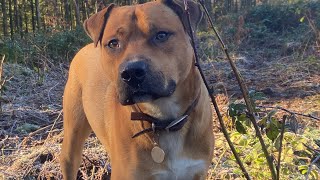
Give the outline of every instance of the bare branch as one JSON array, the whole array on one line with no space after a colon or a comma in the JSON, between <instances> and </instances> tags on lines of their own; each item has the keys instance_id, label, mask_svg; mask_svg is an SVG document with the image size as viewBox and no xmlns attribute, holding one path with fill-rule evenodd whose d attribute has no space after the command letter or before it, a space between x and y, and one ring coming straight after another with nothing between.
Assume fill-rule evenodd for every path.
<instances>
[{"instance_id":1,"label":"bare branch","mask_svg":"<svg viewBox=\"0 0 320 180\"><path fill-rule=\"evenodd\" d=\"M206 80L203 72L199 64L198 54L195 46L195 42L194 37L195 37L194 32L191 25L190 20L190 12L189 12L187 0L184 0L185 11L186 11L188 21L189 25L189 29L191 36L191 40L195 56L196 62L195 61L195 66L197 66L204 83L206 87L211 98L211 100L213 104L223 133L227 141L230 148L234 155L236 160L240 167L245 177L249 180L251 179L242 162L231 141L228 133L224 124L221 113L220 112L216 101L211 89L208 84Z\"/></svg>"},{"instance_id":2,"label":"bare branch","mask_svg":"<svg viewBox=\"0 0 320 180\"><path fill-rule=\"evenodd\" d=\"M310 163L307 174L306 175L306 180L310 179L309 178L310 172L311 174L313 164L314 164L320 159L320 155L319 155Z\"/></svg>"},{"instance_id":3,"label":"bare branch","mask_svg":"<svg viewBox=\"0 0 320 180\"><path fill-rule=\"evenodd\" d=\"M306 148L314 153L318 154L319 156L320 154L320 149L316 149L312 147L307 145L308 144L303 143L303 144Z\"/></svg>"},{"instance_id":4,"label":"bare branch","mask_svg":"<svg viewBox=\"0 0 320 180\"><path fill-rule=\"evenodd\" d=\"M213 24L213 22L210 16L208 11L205 6L203 0L198 0L200 3L205 12L206 16L207 16L212 29L217 37L226 56L234 73L240 87L244 99L246 103L249 115L250 120L255 128L256 134L258 138L267 161L272 177L273 180L277 179L276 178L276 174L272 158L269 154L266 146L262 136L258 125L254 115L254 108L249 97L248 91L246 86L240 73L236 67L235 63L232 60L229 55L228 50L217 32Z\"/></svg>"},{"instance_id":5,"label":"bare branch","mask_svg":"<svg viewBox=\"0 0 320 180\"><path fill-rule=\"evenodd\" d=\"M297 115L306 117L320 121L320 118L314 116L310 114L305 114L294 112L292 111L279 106L256 106L260 108L271 109L276 109L284 111L288 113Z\"/></svg>"},{"instance_id":6,"label":"bare branch","mask_svg":"<svg viewBox=\"0 0 320 180\"><path fill-rule=\"evenodd\" d=\"M282 146L283 139L284 135L285 127L285 122L287 118L287 115L284 115L282 120L281 133L279 139L280 137L280 141L278 159L276 168L277 172L277 180L281 179L280 178L280 164L281 160Z\"/></svg>"}]
</instances>

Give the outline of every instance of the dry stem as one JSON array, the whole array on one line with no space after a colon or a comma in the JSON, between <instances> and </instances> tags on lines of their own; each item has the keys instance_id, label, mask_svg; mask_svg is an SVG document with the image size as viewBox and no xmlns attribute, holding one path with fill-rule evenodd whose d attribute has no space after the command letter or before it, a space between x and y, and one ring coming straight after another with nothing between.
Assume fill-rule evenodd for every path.
<instances>
[{"instance_id":1,"label":"dry stem","mask_svg":"<svg viewBox=\"0 0 320 180\"><path fill-rule=\"evenodd\" d=\"M198 69L206 87L211 98L211 100L214 106L221 128L222 131L227 141L230 148L234 155L236 160L240 167L245 177L249 180L251 179L242 162L240 159L238 154L231 141L228 133L225 126L220 112L216 101L211 89L210 88L206 80L202 70L200 66L197 51L195 45L194 37L194 33L190 22L190 12L189 12L187 0L184 0L184 4L186 13L187 13L187 17L189 25L189 30L191 35L191 39L194 52L196 61L195 64L198 68Z\"/></svg>"},{"instance_id":2,"label":"dry stem","mask_svg":"<svg viewBox=\"0 0 320 180\"><path fill-rule=\"evenodd\" d=\"M254 108L249 97L247 88L235 64L230 57L227 49L221 38L214 27L212 20L204 4L203 0L199 0L199 1L207 16L212 29L217 37L226 56L230 64L233 71L234 72L239 85L245 101L247 106L248 114L249 112L249 117L254 127L258 138L267 161L270 171L271 171L272 179L275 180L277 178L274 166L273 161L267 150L267 148L262 137L260 130L254 115Z\"/></svg>"},{"instance_id":3,"label":"dry stem","mask_svg":"<svg viewBox=\"0 0 320 180\"><path fill-rule=\"evenodd\" d=\"M293 114L306 117L320 121L320 118L314 116L310 114L305 114L294 112L292 111L279 106L274 106L276 107L272 106L256 106L260 108L271 109L276 109L284 111L290 114Z\"/></svg>"},{"instance_id":4,"label":"dry stem","mask_svg":"<svg viewBox=\"0 0 320 180\"><path fill-rule=\"evenodd\" d=\"M281 160L282 146L283 139L284 135L285 127L285 122L287 118L287 115L284 115L283 117L281 129L281 133L279 139L280 137L280 144L278 158L276 169L277 171L277 180L281 179L280 178L280 164Z\"/></svg>"}]
</instances>

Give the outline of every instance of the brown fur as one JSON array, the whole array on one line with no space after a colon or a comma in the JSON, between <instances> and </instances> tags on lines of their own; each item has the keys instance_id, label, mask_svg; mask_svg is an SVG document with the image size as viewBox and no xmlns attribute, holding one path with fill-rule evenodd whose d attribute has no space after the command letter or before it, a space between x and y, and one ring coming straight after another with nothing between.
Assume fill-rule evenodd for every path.
<instances>
[{"instance_id":1,"label":"brown fur","mask_svg":"<svg viewBox=\"0 0 320 180\"><path fill-rule=\"evenodd\" d=\"M71 63L68 81L65 89L63 102L64 118L64 137L61 155L61 166L64 179L75 179L80 163L83 144L89 133L93 131L106 149L111 159L112 171L111 178L115 180L138 179L204 179L211 161L213 148L213 137L210 104L207 91L194 64L194 55L188 36L178 15L169 7L160 2L151 2L145 4L133 6L115 7L111 10L104 29L102 39L97 39L99 29L95 30L93 21L89 19L85 24L87 31L96 44L90 44L80 50ZM170 78L176 82L176 89L170 97L162 97L152 101L139 103L139 107L145 113L160 119L176 118L182 115L194 100L201 90L199 101L183 128L175 132L160 132L158 137L151 133L145 134L136 138L132 139L132 135L151 125L137 121L130 121L130 114L133 110L132 105L124 106L119 103L117 85L119 65L127 59L142 55L150 59L152 68L162 73L165 79ZM169 30L175 33L164 43L155 46L147 40L158 30ZM153 138L166 153L164 162L157 164L152 159L150 153L153 146L152 140ZM195 168L192 163L183 175L179 174L179 165L184 162L183 159L194 160L200 160L204 162L204 167ZM109 40L116 35L121 39L121 51L111 54L105 47ZM102 23L103 19L101 15L98 24Z\"/></svg>"}]
</instances>

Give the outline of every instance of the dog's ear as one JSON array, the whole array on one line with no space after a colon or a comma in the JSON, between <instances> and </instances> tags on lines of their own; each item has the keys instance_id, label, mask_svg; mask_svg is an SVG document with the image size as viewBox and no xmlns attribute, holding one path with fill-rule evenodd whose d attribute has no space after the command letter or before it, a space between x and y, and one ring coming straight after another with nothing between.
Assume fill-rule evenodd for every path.
<instances>
[{"instance_id":1,"label":"dog's ear","mask_svg":"<svg viewBox=\"0 0 320 180\"><path fill-rule=\"evenodd\" d=\"M105 27L109 16L111 12L115 5L116 4L110 4L110 5L92 16L86 20L85 20L83 25L84 27L84 29L89 37L93 40L95 47L97 46L98 42L102 40L104 29Z\"/></svg>"},{"instance_id":2,"label":"dog's ear","mask_svg":"<svg viewBox=\"0 0 320 180\"><path fill-rule=\"evenodd\" d=\"M160 0L160 2L161 2L173 10L179 17L185 29L189 34L190 35L189 31L189 27L188 18L186 13L184 4L184 0ZM187 0L190 16L190 21L193 31L196 31L197 27L199 24L203 16L203 12L201 9L200 5L196 2L192 0Z\"/></svg>"}]
</instances>

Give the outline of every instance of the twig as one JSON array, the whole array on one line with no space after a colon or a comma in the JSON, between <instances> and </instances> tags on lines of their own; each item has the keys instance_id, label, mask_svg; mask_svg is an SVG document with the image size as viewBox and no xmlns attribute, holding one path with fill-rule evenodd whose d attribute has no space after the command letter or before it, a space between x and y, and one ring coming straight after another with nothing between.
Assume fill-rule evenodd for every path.
<instances>
[{"instance_id":1,"label":"twig","mask_svg":"<svg viewBox=\"0 0 320 180\"><path fill-rule=\"evenodd\" d=\"M287 118L287 115L284 115L282 120L281 133L279 139L280 137L280 141L278 159L276 168L277 172L277 180L281 179L280 178L280 164L281 160L282 146L283 139L284 135L285 127L285 122Z\"/></svg>"},{"instance_id":2,"label":"twig","mask_svg":"<svg viewBox=\"0 0 320 180\"><path fill-rule=\"evenodd\" d=\"M63 111L61 109L60 112L57 117L54 121L54 122L50 130L51 131L52 131L56 124L58 119L59 119L62 114ZM50 134L51 134L49 131L48 138Z\"/></svg>"},{"instance_id":3,"label":"twig","mask_svg":"<svg viewBox=\"0 0 320 180\"><path fill-rule=\"evenodd\" d=\"M306 175L306 180L310 179L309 178L309 176L311 172L313 164L317 162L320 158L320 155L318 155L310 164L308 170L308 171Z\"/></svg>"},{"instance_id":4,"label":"twig","mask_svg":"<svg viewBox=\"0 0 320 180\"><path fill-rule=\"evenodd\" d=\"M23 177L27 177L25 176L30 172L32 168L31 167L34 161L39 158L41 154L45 151L47 150L45 149L43 150L38 154L36 158L32 160L33 162L29 165L27 167L23 174ZM52 130L57 122L57 121L61 115L62 113L62 109L59 114L56 119L55 119L53 124L48 126L51 126L51 130L50 131ZM51 133L49 131L47 138L44 140L43 145L45 145L49 138ZM30 134L29 135L30 137Z\"/></svg>"},{"instance_id":5,"label":"twig","mask_svg":"<svg viewBox=\"0 0 320 180\"><path fill-rule=\"evenodd\" d=\"M6 81L5 79L3 80L2 81L3 71L3 64L5 59L5 55L3 55L3 56L0 63L0 98L2 93L1 90L2 92L2 88L3 86ZM2 103L0 100L0 114L2 114Z\"/></svg>"},{"instance_id":6,"label":"twig","mask_svg":"<svg viewBox=\"0 0 320 180\"><path fill-rule=\"evenodd\" d=\"M15 120L13 124L11 126L10 130L10 134L12 134L13 130L13 128L14 130L17 123L17 120Z\"/></svg>"},{"instance_id":7,"label":"twig","mask_svg":"<svg viewBox=\"0 0 320 180\"><path fill-rule=\"evenodd\" d=\"M234 63L231 59L227 49L221 38L216 30L214 26L211 18L208 11L205 6L203 0L199 0L199 1L205 12L207 16L211 26L220 43L221 46L226 56L235 75L241 90L242 94L247 106L250 121L251 121L254 127L257 136L261 145L261 148L267 160L268 165L271 173L272 179L276 179L276 174L272 158L269 154L266 146L264 142L258 125L254 115L254 109L249 97L248 92L248 90L239 72Z\"/></svg>"},{"instance_id":8,"label":"twig","mask_svg":"<svg viewBox=\"0 0 320 180\"><path fill-rule=\"evenodd\" d=\"M3 69L3 64L5 59L5 55L3 55L3 56L0 63L0 83L2 81Z\"/></svg>"},{"instance_id":9,"label":"twig","mask_svg":"<svg viewBox=\"0 0 320 180\"><path fill-rule=\"evenodd\" d=\"M256 133L256 135L258 138L267 161L272 177L273 180L277 179L276 178L276 173L273 162L272 158L269 154L267 148L265 144L258 125L254 115L254 110L253 106L249 97L247 88L235 64L231 59L227 49L221 38L217 32L213 24L213 22L204 4L203 0L199 0L199 1L205 12L211 26L220 43L223 50L230 64L233 71L234 72L239 85L244 99L246 103L250 120L252 123L255 129Z\"/></svg>"},{"instance_id":10,"label":"twig","mask_svg":"<svg viewBox=\"0 0 320 180\"><path fill-rule=\"evenodd\" d=\"M50 94L52 89L53 89L58 85L60 84L58 83L56 84L48 90L47 97L48 95L49 102L51 102Z\"/></svg>"},{"instance_id":11,"label":"twig","mask_svg":"<svg viewBox=\"0 0 320 180\"><path fill-rule=\"evenodd\" d=\"M279 106L256 106L260 108L271 109L276 109L281 110L287 112L291 114L293 114L306 117L320 121L320 118L314 116L310 114L305 114L294 112L292 111Z\"/></svg>"},{"instance_id":12,"label":"twig","mask_svg":"<svg viewBox=\"0 0 320 180\"><path fill-rule=\"evenodd\" d=\"M30 137L38 133L51 127L52 128L48 131L51 132L55 125L60 124L63 122L61 121L57 122L57 121L60 117L62 113L62 111L61 109L57 117L54 121L54 123L38 129L37 130L30 133L29 134L28 136Z\"/></svg>"},{"instance_id":13,"label":"twig","mask_svg":"<svg viewBox=\"0 0 320 180\"><path fill-rule=\"evenodd\" d=\"M91 178L89 179L93 180L94 179L94 175L96 166L94 164L93 166L91 176Z\"/></svg>"},{"instance_id":14,"label":"twig","mask_svg":"<svg viewBox=\"0 0 320 180\"><path fill-rule=\"evenodd\" d=\"M49 128L53 126L53 124L49 124L51 125L48 125L44 127L37 129L37 130L30 133L29 134L28 136L31 137L29 136L34 136L36 134ZM56 122L56 125L62 124L62 121L58 121L60 122Z\"/></svg>"},{"instance_id":15,"label":"twig","mask_svg":"<svg viewBox=\"0 0 320 180\"><path fill-rule=\"evenodd\" d=\"M218 166L222 158L226 152L227 149L225 147L219 158L217 162L212 171L214 172Z\"/></svg>"},{"instance_id":16,"label":"twig","mask_svg":"<svg viewBox=\"0 0 320 180\"><path fill-rule=\"evenodd\" d=\"M48 120L46 120L43 118L36 115L32 113L27 111L26 114L27 114L43 122L48 122ZM33 122L40 123L38 121L32 120Z\"/></svg>"},{"instance_id":17,"label":"twig","mask_svg":"<svg viewBox=\"0 0 320 180\"><path fill-rule=\"evenodd\" d=\"M304 146L309 150L314 151L312 152L316 153L320 155L320 149L316 149L307 145L308 144L303 143Z\"/></svg>"},{"instance_id":18,"label":"twig","mask_svg":"<svg viewBox=\"0 0 320 180\"><path fill-rule=\"evenodd\" d=\"M187 0L184 0L184 4L186 15L187 13L187 18L189 26L189 30L191 35L191 42L194 51L195 57L196 63L195 61L195 66L197 66L200 73L202 79L211 98L211 100L214 106L221 128L222 131L227 141L230 148L234 155L237 162L245 177L249 180L251 179L243 164L230 139L229 135L227 131L223 120L216 101L211 88L209 86L206 80L203 72L199 64L198 54L195 46L194 33L191 25L190 18L190 14L188 6ZM203 3L202 6L204 7Z\"/></svg>"},{"instance_id":19,"label":"twig","mask_svg":"<svg viewBox=\"0 0 320 180\"><path fill-rule=\"evenodd\" d=\"M89 157L84 154L81 155L84 157L88 162L89 160L89 164L90 162L93 166L102 167L100 164L96 163L89 159ZM84 162L84 164L85 164L85 163Z\"/></svg>"}]
</instances>

